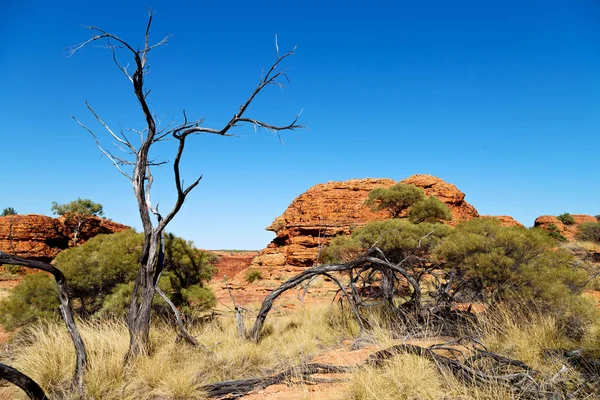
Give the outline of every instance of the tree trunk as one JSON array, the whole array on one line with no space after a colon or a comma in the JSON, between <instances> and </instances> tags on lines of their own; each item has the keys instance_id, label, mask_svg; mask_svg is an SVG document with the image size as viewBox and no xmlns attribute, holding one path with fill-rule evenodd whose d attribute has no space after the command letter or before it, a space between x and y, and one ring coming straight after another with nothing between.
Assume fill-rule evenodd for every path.
<instances>
[{"instance_id":1,"label":"tree trunk","mask_svg":"<svg viewBox=\"0 0 600 400\"><path fill-rule=\"evenodd\" d=\"M126 359L139 355L149 355L149 341L150 319L153 300L155 292L155 267L158 263L158 259L160 248L160 234L153 230L146 238L147 245L142 254L141 266L139 270L134 286L129 312L128 323L130 338L130 344Z\"/></svg>"}]
</instances>

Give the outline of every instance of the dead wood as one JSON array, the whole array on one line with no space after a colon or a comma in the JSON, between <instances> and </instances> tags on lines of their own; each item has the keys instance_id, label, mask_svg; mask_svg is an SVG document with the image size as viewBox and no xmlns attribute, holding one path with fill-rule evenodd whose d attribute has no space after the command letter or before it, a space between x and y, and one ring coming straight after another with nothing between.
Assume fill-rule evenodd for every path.
<instances>
[{"instance_id":1,"label":"dead wood","mask_svg":"<svg viewBox=\"0 0 600 400\"><path fill-rule=\"evenodd\" d=\"M0 379L3 379L21 388L28 396L31 400L50 400L42 389L33 379L14 368L4 364L0 363Z\"/></svg>"},{"instance_id":2,"label":"dead wood","mask_svg":"<svg viewBox=\"0 0 600 400\"><path fill-rule=\"evenodd\" d=\"M306 383L331 383L340 381L333 379L323 379L312 377L313 374L344 373L354 370L358 366L342 366L327 364L313 363L303 365L295 366L281 372L270 375L264 377L225 381L203 386L201 389L206 392L209 398L219 398L227 396L227 398L236 398L244 396L254 390L265 388L272 385L296 379Z\"/></svg>"},{"instance_id":3,"label":"dead wood","mask_svg":"<svg viewBox=\"0 0 600 400\"><path fill-rule=\"evenodd\" d=\"M256 129L264 128L279 136L281 132L304 128L298 121L300 113L288 124L276 125L248 116L250 106L258 95L273 85L283 89L283 81L288 79L283 65L295 52L295 48L281 55L276 42L277 57L261 77L257 86L223 126L215 128L204 126L204 119L188 120L187 113L183 110L183 122L161 128L149 103L150 90L145 86L145 77L149 71L148 54L167 43L169 36L152 45L150 35L154 12L150 9L142 46L133 45L116 35L94 26L85 27L93 33L93 37L71 49L70 56L96 41L106 41L114 62L130 83L146 124L142 129L130 129L134 137L130 137L122 131L116 132L97 114L90 104L85 104L95 119L123 153L116 153L104 147L94 131L74 117L75 121L92 136L97 146L119 172L131 181L137 202L145 238L138 273L134 284L128 317L130 344L126 359L149 352L150 317L157 278L163 270L158 261L160 242L163 232L180 210L191 191L200 183L202 176L198 174L189 185L184 185L180 167L187 140L194 136L205 134L224 136L233 136L230 132L238 126L250 124ZM152 167L167 163L150 159L152 146L171 137L178 143L173 160L173 177L176 193L174 204L164 217L159 213L158 206L151 201L151 191L153 183ZM119 60L123 52L130 60L125 63Z\"/></svg>"},{"instance_id":4,"label":"dead wood","mask_svg":"<svg viewBox=\"0 0 600 400\"><path fill-rule=\"evenodd\" d=\"M84 380L84 376L88 363L86 350L82 339L75 323L74 316L68 295L69 291L67 281L63 273L57 268L44 262L28 260L6 254L0 251L0 264L7 264L23 266L44 271L50 273L55 278L57 285L60 303L60 308L62 316L73 343L76 354L76 360L72 384L73 387L79 390L83 389Z\"/></svg>"},{"instance_id":5,"label":"dead wood","mask_svg":"<svg viewBox=\"0 0 600 400\"><path fill-rule=\"evenodd\" d=\"M361 272L371 269L383 273L388 270L395 282L399 280L398 275L407 281L412 288L411 300L403 305L416 315L420 314L421 304L421 290L418 281L402 266L406 259L396 264L389 262L377 247L373 247L362 256L348 263L319 265L308 269L291 278L267 295L256 318L254 325L248 335L249 339L257 342L260 338L260 332L267 316L272 307L275 300L283 293L316 276L321 275L331 278L331 273L357 270ZM338 279L334 279L350 305L362 330L364 329L363 322L356 308L361 301L354 301L358 296L358 290L354 287L355 282L351 282L349 293ZM390 284L384 295L388 299L393 297L395 293L395 285ZM391 302L392 308L400 315L403 310L396 310Z\"/></svg>"}]
</instances>

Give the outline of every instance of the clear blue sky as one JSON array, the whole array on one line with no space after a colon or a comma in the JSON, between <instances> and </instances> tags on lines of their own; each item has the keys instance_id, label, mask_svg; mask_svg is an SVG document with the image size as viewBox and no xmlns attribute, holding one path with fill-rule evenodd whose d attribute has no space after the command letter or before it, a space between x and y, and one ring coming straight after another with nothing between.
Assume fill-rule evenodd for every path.
<instances>
[{"instance_id":1,"label":"clear blue sky","mask_svg":"<svg viewBox=\"0 0 600 400\"><path fill-rule=\"evenodd\" d=\"M275 59L274 35L278 33L281 50L298 45L297 55L289 61L291 85L283 91L273 87L249 110L249 115L283 124L303 108L302 123L311 129L283 135L284 146L268 132L255 133L251 127L237 129L238 138L198 136L190 140L183 164L186 182L201 174L205 176L169 229L205 248L263 248L274 235L263 230L294 198L316 183L365 177L386 177L399 180L416 173L430 173L457 185L481 214L511 215L529 227L537 215L566 212L600 214L600 4L596 0L329 2L256 2L108 1L96 2L3 1L0 6L0 118L2 165L0 207L12 206L22 213L50 214L51 201L67 202L81 196L103 204L108 218L140 228L139 218L130 184L101 156L91 137L70 118L74 114L109 141L83 105L86 99L113 128L143 128L143 121L128 81L116 68L107 49L88 47L68 59L66 48L91 37L81 25L97 25L135 44L142 43L148 5L155 8L154 40L172 33L168 46L152 51L147 86L152 89L148 102L163 122L178 121L184 107L190 117L206 117L206 126L221 127L254 88L263 68ZM153 196L165 212L174 200L170 167L157 171ZM173 143L168 143L154 154L172 161Z\"/></svg>"}]
</instances>

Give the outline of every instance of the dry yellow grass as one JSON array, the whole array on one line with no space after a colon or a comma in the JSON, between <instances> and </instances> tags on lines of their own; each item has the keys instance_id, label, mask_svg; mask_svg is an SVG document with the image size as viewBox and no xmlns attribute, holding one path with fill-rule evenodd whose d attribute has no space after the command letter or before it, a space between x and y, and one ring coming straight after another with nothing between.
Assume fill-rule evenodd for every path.
<instances>
[{"instance_id":1,"label":"dry yellow grass","mask_svg":"<svg viewBox=\"0 0 600 400\"><path fill-rule=\"evenodd\" d=\"M356 323L352 318L326 306L312 306L288 312L275 312L269 316L268 334L258 345L238 338L232 316L223 317L203 327L198 327L190 332L208 348L208 352L175 341L175 331L166 324L154 323L151 333L152 356L140 358L126 368L123 363L129 340L125 323L117 320L101 320L93 322L80 322L79 326L87 347L91 366L87 374L85 399L145 399L150 400L203 399L202 385L219 381L260 376L310 360L316 355L340 351L342 356L335 361L343 362L342 342L355 338L359 331ZM431 362L415 356L405 354L394 357L381 368L363 367L348 375L350 382L342 386L339 396L313 394L300 384L296 398L326 398L362 400L423 399L456 399L471 400L519 398L500 386L481 387L467 386L458 381L448 372L441 371ZM542 356L543 350L550 348L571 348L576 344L565 336L552 316L534 312L517 314L504 310L480 318L483 327L479 339L491 350L523 361L551 377L563 366ZM40 324L31 328L11 345L13 357L6 362L30 375L56 399L74 400L80 398L68 392L75 357L71 342L63 326L59 324ZM378 349L406 341L406 337L399 339L374 317L373 326L365 339ZM581 344L598 349L599 325L591 328ZM0 398L25 399L24 394L15 388L2 388ZM415 344L425 345L442 339L433 337L421 337ZM575 379L576 373L568 371ZM354 358L349 364L357 363Z\"/></svg>"}]
</instances>

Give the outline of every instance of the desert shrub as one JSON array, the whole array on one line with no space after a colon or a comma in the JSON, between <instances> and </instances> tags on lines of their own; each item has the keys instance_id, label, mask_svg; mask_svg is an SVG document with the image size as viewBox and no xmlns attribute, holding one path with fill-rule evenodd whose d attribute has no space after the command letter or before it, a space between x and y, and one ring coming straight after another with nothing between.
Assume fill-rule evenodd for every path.
<instances>
[{"instance_id":1,"label":"desert shrub","mask_svg":"<svg viewBox=\"0 0 600 400\"><path fill-rule=\"evenodd\" d=\"M409 254L422 255L428 254L441 240L452 232L453 228L446 225L429 223L415 224L405 220L392 219L383 221L375 221L353 231L350 236L341 235L334 238L324 251L324 259L328 262L347 262L359 256L375 244L381 249L392 262L398 262L403 259Z\"/></svg>"},{"instance_id":2,"label":"desert shrub","mask_svg":"<svg viewBox=\"0 0 600 400\"><path fill-rule=\"evenodd\" d=\"M201 293L209 290L202 286L211 279L216 272L216 268L217 256L212 253L200 250L194 247L192 241L187 241L168 232L165 236L165 271L163 274L163 279L168 279L170 283L171 289L169 292L175 304L189 306L189 301L183 291L187 288L198 287L191 292ZM211 307L214 303L209 302L209 306L204 308ZM201 296L204 298L209 299L205 296Z\"/></svg>"},{"instance_id":3,"label":"desert shrub","mask_svg":"<svg viewBox=\"0 0 600 400\"><path fill-rule=\"evenodd\" d=\"M12 207L7 207L6 209L5 207L0 215L1 216L17 215L17 211Z\"/></svg>"},{"instance_id":4,"label":"desert shrub","mask_svg":"<svg viewBox=\"0 0 600 400\"><path fill-rule=\"evenodd\" d=\"M566 225L571 225L575 224L575 220L571 214L569 213L564 213L562 214L557 216L557 220L558 219L563 223Z\"/></svg>"},{"instance_id":5,"label":"desert shrub","mask_svg":"<svg viewBox=\"0 0 600 400\"><path fill-rule=\"evenodd\" d=\"M373 210L387 210L392 218L396 218L406 209L412 205L426 198L424 191L422 189L410 184L398 183L388 189L384 188L377 188L369 192L368 198L365 203L370 206Z\"/></svg>"},{"instance_id":6,"label":"desert shrub","mask_svg":"<svg viewBox=\"0 0 600 400\"><path fill-rule=\"evenodd\" d=\"M262 279L262 275L261 271L253 269L246 271L246 275L245 278L247 282L252 283L258 280Z\"/></svg>"},{"instance_id":7,"label":"desert shrub","mask_svg":"<svg viewBox=\"0 0 600 400\"><path fill-rule=\"evenodd\" d=\"M547 227L546 231L550 237L554 239L562 242L566 242L567 238L563 235L561 234L559 229L558 228L555 224L550 223Z\"/></svg>"},{"instance_id":8,"label":"desert shrub","mask_svg":"<svg viewBox=\"0 0 600 400\"><path fill-rule=\"evenodd\" d=\"M600 215L596 215L594 216L598 222L599 220L600 222Z\"/></svg>"},{"instance_id":9,"label":"desert shrub","mask_svg":"<svg viewBox=\"0 0 600 400\"><path fill-rule=\"evenodd\" d=\"M424 222L434 223L443 220L451 220L452 216L450 210L447 205L437 198L438 197L431 196L412 205L408 211L408 217L410 221L416 224Z\"/></svg>"},{"instance_id":10,"label":"desert shrub","mask_svg":"<svg viewBox=\"0 0 600 400\"><path fill-rule=\"evenodd\" d=\"M470 287L478 287L480 295L492 302L515 300L519 302L537 302L543 306L552 307L558 311L563 310L566 314L571 306L578 307L578 295L587 278L587 272L572 267L573 256L562 250L556 250L554 242L548 235L537 229L527 229L519 227L502 227L499 221L489 218L479 218L460 224L456 229L443 243L435 249L434 258L446 268L454 270L460 278L466 281L476 282Z\"/></svg>"},{"instance_id":11,"label":"desert shrub","mask_svg":"<svg viewBox=\"0 0 600 400\"><path fill-rule=\"evenodd\" d=\"M600 222L585 222L578 225L578 231L576 237L578 240L587 241L598 243L600 243Z\"/></svg>"},{"instance_id":12,"label":"desert shrub","mask_svg":"<svg viewBox=\"0 0 600 400\"><path fill-rule=\"evenodd\" d=\"M26 275L22 282L12 290L7 298L0 301L0 322L5 329L10 330L26 325L39 319L43 319L59 317L59 306L58 293L55 280L50 276L44 273L34 273Z\"/></svg>"},{"instance_id":13,"label":"desert shrub","mask_svg":"<svg viewBox=\"0 0 600 400\"><path fill-rule=\"evenodd\" d=\"M89 240L85 244L61 252L55 259L55 265L64 272L68 282L74 310L83 317L99 314L122 315L128 310L131 299L133 285L139 266L143 242L143 235L132 230L107 235L99 235ZM197 249L189 242L170 234L165 234L165 270L159 282L159 286L172 301L186 313L211 307L216 303L211 291L203 286L215 273L216 255ZM53 279L44 275L34 274L34 278L26 277L25 281L16 287L5 302L0 305L0 313L7 315L6 319L12 318L21 325L58 312L58 300ZM154 304L156 310L168 312L167 304L156 294ZM28 306L28 314L19 315L20 310L29 299L38 299L37 291L43 301L31 301ZM53 297L53 301L47 301L47 297Z\"/></svg>"},{"instance_id":14,"label":"desert shrub","mask_svg":"<svg viewBox=\"0 0 600 400\"><path fill-rule=\"evenodd\" d=\"M106 296L112 293L117 285L133 281L136 277L143 244L143 236L133 230L127 230L119 233L98 235L92 238L82 245L68 249L58 254L55 260L56 267L63 271L68 281L72 297L79 300L80 304L79 311L85 315L93 314L101 308Z\"/></svg>"}]
</instances>

